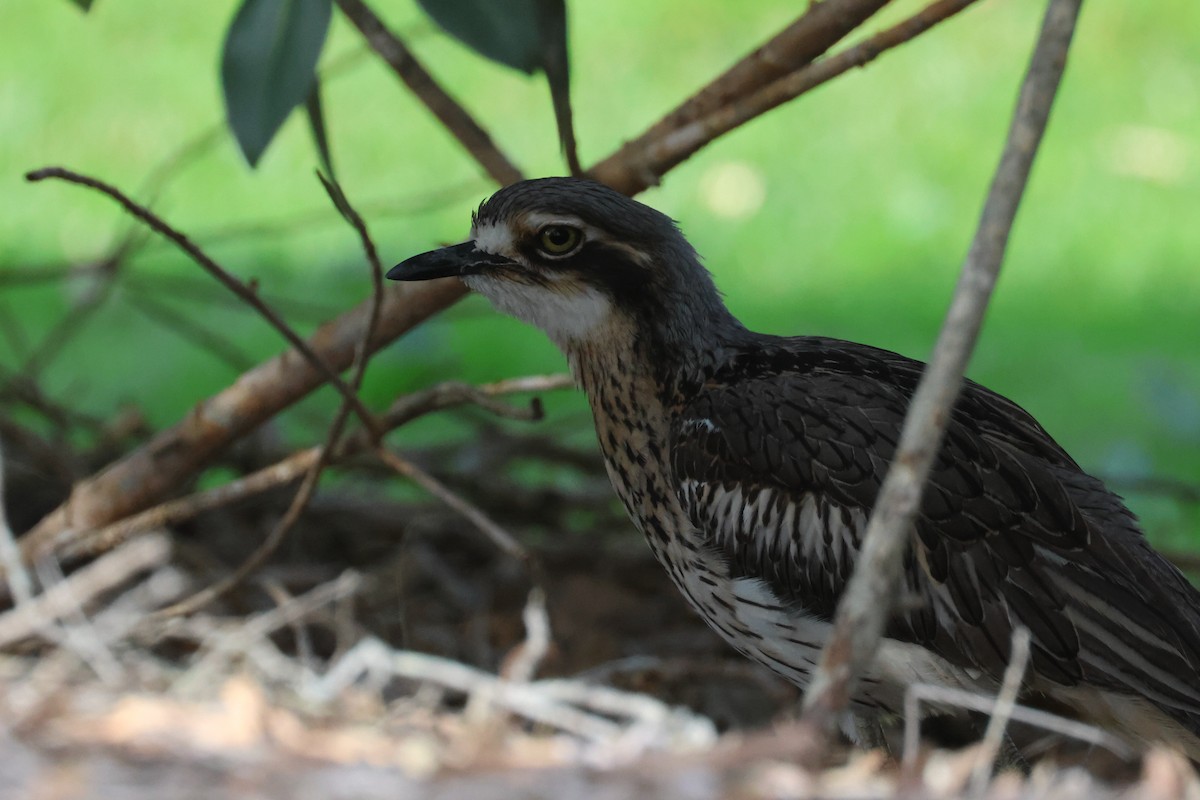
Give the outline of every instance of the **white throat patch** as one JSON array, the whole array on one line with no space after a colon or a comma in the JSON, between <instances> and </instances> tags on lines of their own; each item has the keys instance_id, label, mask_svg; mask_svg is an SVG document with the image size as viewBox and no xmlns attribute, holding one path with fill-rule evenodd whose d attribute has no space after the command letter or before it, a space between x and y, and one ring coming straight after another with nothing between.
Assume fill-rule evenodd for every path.
<instances>
[{"instance_id":1,"label":"white throat patch","mask_svg":"<svg viewBox=\"0 0 1200 800\"><path fill-rule=\"evenodd\" d=\"M508 276L470 275L462 278L467 286L488 298L496 309L542 329L564 352L572 345L604 334L600 331L610 318L612 310L610 301L603 292L556 272L539 273L540 280L525 281ZM508 224L489 222L472 228L472 238L478 251L521 260L516 250L512 228ZM573 218L567 220L533 215L524 221L538 227L556 222L585 228L581 221Z\"/></svg>"},{"instance_id":2,"label":"white throat patch","mask_svg":"<svg viewBox=\"0 0 1200 800\"><path fill-rule=\"evenodd\" d=\"M530 284L480 275L473 275L462 278L467 286L488 298L496 309L539 328L565 352L572 344L602 335L601 330L609 319L612 311L609 299L599 290L581 285L573 281L563 286Z\"/></svg>"}]
</instances>

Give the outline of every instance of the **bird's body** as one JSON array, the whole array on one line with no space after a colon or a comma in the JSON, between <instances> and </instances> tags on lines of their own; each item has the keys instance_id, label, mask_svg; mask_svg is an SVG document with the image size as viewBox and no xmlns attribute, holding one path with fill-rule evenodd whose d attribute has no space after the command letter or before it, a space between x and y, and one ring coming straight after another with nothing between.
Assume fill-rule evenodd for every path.
<instances>
[{"instance_id":1,"label":"bird's body","mask_svg":"<svg viewBox=\"0 0 1200 800\"><path fill-rule=\"evenodd\" d=\"M884 350L828 338L769 336L748 331L729 313L691 247L666 217L593 182L546 178L508 186L479 208L468 243L408 260L388 276L408 280L457 275L501 309L543 329L562 349L591 404L601 449L616 493L679 589L710 625L736 649L803 687L807 685L853 565L923 364ZM1029 628L1033 652L1022 699L1102 725L1135 743L1166 741L1200 759L1200 594L1146 542L1131 512L1097 480L1085 474L1026 411L1001 396L968 381L954 411L921 504L904 567L904 597L889 622L881 650L852 699L858 716L871 720L900 716L907 687L917 681L992 693L1007 665L1013 628Z\"/></svg>"}]
</instances>

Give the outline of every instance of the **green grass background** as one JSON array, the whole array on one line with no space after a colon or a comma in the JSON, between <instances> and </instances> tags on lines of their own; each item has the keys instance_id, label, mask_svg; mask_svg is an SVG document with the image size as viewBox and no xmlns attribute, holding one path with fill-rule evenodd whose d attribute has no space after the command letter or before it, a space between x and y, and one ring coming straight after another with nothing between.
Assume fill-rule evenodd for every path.
<instances>
[{"instance_id":1,"label":"green grass background","mask_svg":"<svg viewBox=\"0 0 1200 800\"><path fill-rule=\"evenodd\" d=\"M1200 4L1190 0L1086 4L1065 79L970 375L1027 406L1086 468L1107 475L1153 475L1200 483L1200 139ZM679 219L744 322L760 330L842 336L926 358L977 218L1044 5L1030 0L988 0L914 42L708 146L641 198ZM338 220L313 175L315 157L304 121L294 114L253 172L224 132L217 67L223 32L236 6L231 0L196 3L100 0L86 16L65 0L17 0L0 5L0 270L53 272L103 255L128 224L109 200L63 184L27 185L22 172L53 163L92 173L145 198L154 171L214 130L163 186L155 207L239 276L256 279L302 331L365 296L370 288L353 233ZM481 172L336 15L324 57L326 109L339 179L369 222L387 262L464 236L469 212L491 189ZM802 3L576 1L570 5L575 119L585 165L603 157L790 20ZM126 280L42 374L43 386L63 401L102 416L132 402L163 426L236 377L233 369L139 313L132 302L146 293L220 333L254 362L281 350L279 336L203 279L196 267L168 247L152 242L133 262ZM365 391L373 405L441 378L487 379L563 368L562 359L544 339L471 298L374 359ZM432 29L411 0L376 0L375 5L529 176L562 173L545 84L484 61ZM94 285L80 279L0 285L0 363L14 369ZM1200 545L1200 512L1171 500L1135 493L1129 498L1158 542L1181 548ZM550 425L588 442L588 417L578 395L549 397ZM433 422L397 433L400 445L444 436L446 422ZM921 7L899 1L871 25L875 29ZM305 404L310 419L325 419L331 400L319 397Z\"/></svg>"}]
</instances>

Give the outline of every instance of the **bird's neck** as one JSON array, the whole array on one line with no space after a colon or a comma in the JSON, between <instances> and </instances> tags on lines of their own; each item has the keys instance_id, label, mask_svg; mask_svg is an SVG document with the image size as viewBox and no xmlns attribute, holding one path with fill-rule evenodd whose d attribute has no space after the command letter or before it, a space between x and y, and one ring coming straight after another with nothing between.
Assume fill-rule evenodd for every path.
<instances>
[{"instance_id":1,"label":"bird's neck","mask_svg":"<svg viewBox=\"0 0 1200 800\"><path fill-rule=\"evenodd\" d=\"M744 328L718 301L716 306L704 309L686 309L677 307L644 319L617 313L590 331L588 336L558 343L567 358L574 376L598 413L618 402L632 402L647 415L681 400L680 394L724 359L729 352L755 336Z\"/></svg>"}]
</instances>

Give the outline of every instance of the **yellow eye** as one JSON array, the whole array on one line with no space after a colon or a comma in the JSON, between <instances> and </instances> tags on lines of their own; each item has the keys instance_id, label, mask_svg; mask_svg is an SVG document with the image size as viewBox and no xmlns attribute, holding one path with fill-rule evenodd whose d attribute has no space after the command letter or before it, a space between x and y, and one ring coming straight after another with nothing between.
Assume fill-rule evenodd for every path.
<instances>
[{"instance_id":1,"label":"yellow eye","mask_svg":"<svg viewBox=\"0 0 1200 800\"><path fill-rule=\"evenodd\" d=\"M538 236L539 245L543 252L551 256L560 256L565 255L574 250L580 243L582 238L581 233L577 228L564 225L549 225L542 229Z\"/></svg>"}]
</instances>

